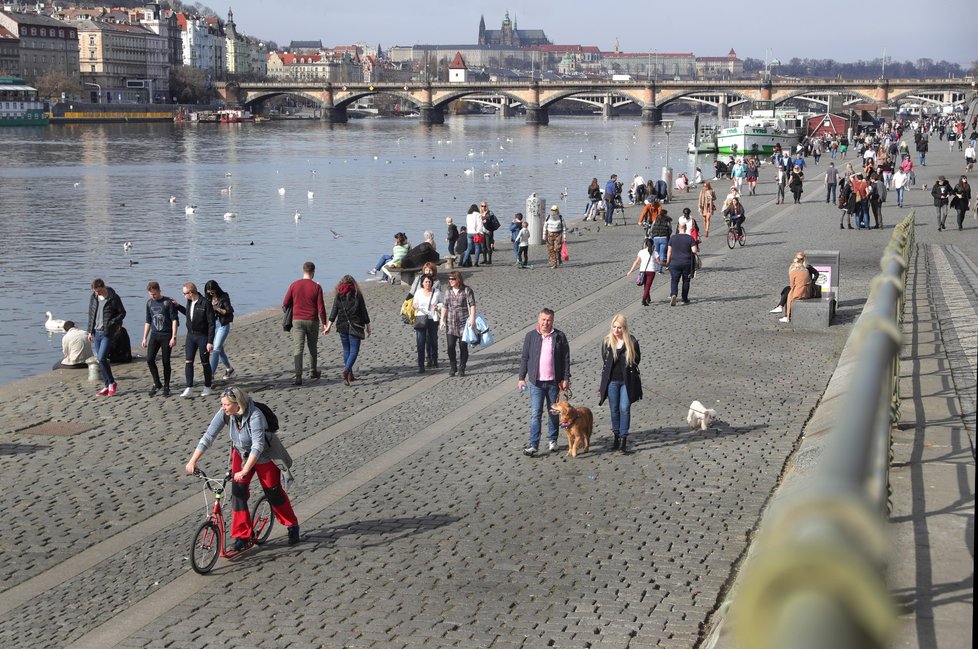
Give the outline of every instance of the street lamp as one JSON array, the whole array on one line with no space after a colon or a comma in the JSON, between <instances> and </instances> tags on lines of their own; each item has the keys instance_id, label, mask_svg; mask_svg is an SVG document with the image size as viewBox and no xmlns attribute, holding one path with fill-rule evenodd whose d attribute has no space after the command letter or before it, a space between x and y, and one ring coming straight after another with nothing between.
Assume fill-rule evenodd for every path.
<instances>
[{"instance_id":1,"label":"street lamp","mask_svg":"<svg viewBox=\"0 0 978 649\"><path fill-rule=\"evenodd\" d=\"M84 82L85 87L86 86L93 86L97 88L97 95L98 99L97 103L101 104L101 87L99 84L90 82Z\"/></svg>"},{"instance_id":2,"label":"street lamp","mask_svg":"<svg viewBox=\"0 0 978 649\"><path fill-rule=\"evenodd\" d=\"M667 137L666 164L662 171L662 180L666 182L668 199L671 201L673 197L672 193L673 183L673 171L670 165L670 135L674 125L674 120L664 120L660 123Z\"/></svg>"}]
</instances>

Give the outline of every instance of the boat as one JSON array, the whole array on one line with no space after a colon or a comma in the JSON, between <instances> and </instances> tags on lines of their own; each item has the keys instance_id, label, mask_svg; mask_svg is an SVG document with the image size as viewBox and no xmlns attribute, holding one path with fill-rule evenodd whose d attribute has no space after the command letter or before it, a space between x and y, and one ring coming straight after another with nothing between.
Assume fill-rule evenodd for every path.
<instances>
[{"instance_id":1,"label":"boat","mask_svg":"<svg viewBox=\"0 0 978 649\"><path fill-rule=\"evenodd\" d=\"M201 111L191 112L186 115L186 120L195 123L212 123L227 124L250 123L256 122L256 118L250 111L243 109L221 109L212 111Z\"/></svg>"},{"instance_id":2,"label":"boat","mask_svg":"<svg viewBox=\"0 0 978 649\"><path fill-rule=\"evenodd\" d=\"M44 103L39 101L37 89L26 84L23 79L15 77L0 77L0 127L15 126L45 126L50 122L44 107Z\"/></svg>"},{"instance_id":3,"label":"boat","mask_svg":"<svg viewBox=\"0 0 978 649\"><path fill-rule=\"evenodd\" d=\"M743 154L753 154L760 155L773 153L778 144L782 150L790 151L801 139L804 133L803 121L797 116L760 116L753 114L740 118L735 126L720 130L717 136L717 152L734 155Z\"/></svg>"},{"instance_id":4,"label":"boat","mask_svg":"<svg viewBox=\"0 0 978 649\"><path fill-rule=\"evenodd\" d=\"M699 115L695 115L694 122L693 132L687 148L688 153L717 153L717 136L720 129L718 124L700 125L699 120Z\"/></svg>"}]
</instances>

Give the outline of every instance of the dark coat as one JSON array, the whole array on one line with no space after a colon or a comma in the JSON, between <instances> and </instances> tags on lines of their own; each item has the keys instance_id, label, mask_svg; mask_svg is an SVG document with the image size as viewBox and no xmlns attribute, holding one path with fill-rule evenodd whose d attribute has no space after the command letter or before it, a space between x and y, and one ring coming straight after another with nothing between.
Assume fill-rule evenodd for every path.
<instances>
[{"instance_id":1,"label":"dark coat","mask_svg":"<svg viewBox=\"0 0 978 649\"><path fill-rule=\"evenodd\" d=\"M118 294L110 287L106 287L107 292L106 303L103 308L103 334L110 338L114 337L122 327L123 321L126 315L126 311ZM98 308L98 297L93 291L90 299L90 303L88 319L88 329L89 333L94 333L95 322Z\"/></svg>"},{"instance_id":2,"label":"dark coat","mask_svg":"<svg viewBox=\"0 0 978 649\"><path fill-rule=\"evenodd\" d=\"M188 298L185 307L178 304L174 306L186 317L187 333L206 335L208 344L213 344L215 333L215 313L209 300L202 295L198 299L198 306L194 308L192 320L188 315L190 311L191 302Z\"/></svg>"},{"instance_id":3,"label":"dark coat","mask_svg":"<svg viewBox=\"0 0 978 649\"><path fill-rule=\"evenodd\" d=\"M526 380L536 384L539 370L540 355L542 347L543 336L535 329L526 334L523 345L520 361L519 380ZM564 333L557 329L553 329L552 338L554 348L553 352L555 381L559 383L570 378L570 355L569 344Z\"/></svg>"},{"instance_id":4,"label":"dark coat","mask_svg":"<svg viewBox=\"0 0 978 649\"><path fill-rule=\"evenodd\" d=\"M350 293L335 296L328 319L330 322L334 322L339 333L349 334L351 323L365 327L370 321L364 299L361 292L354 294Z\"/></svg>"},{"instance_id":5,"label":"dark coat","mask_svg":"<svg viewBox=\"0 0 978 649\"><path fill-rule=\"evenodd\" d=\"M641 358L639 344L636 338L630 335L635 351L634 363L626 367L625 376L625 387L631 404L643 398L640 372L638 366ZM607 398L611 374L614 364L614 358L611 350L607 345L602 344L601 354L602 352L603 366L600 387L600 394L599 407Z\"/></svg>"}]
</instances>

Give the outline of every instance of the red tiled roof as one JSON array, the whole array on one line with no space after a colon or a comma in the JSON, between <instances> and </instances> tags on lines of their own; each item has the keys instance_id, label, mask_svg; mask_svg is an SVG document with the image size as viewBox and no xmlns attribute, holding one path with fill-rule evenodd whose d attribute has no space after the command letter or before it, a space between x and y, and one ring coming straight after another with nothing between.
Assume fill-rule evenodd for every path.
<instances>
[{"instance_id":1,"label":"red tiled roof","mask_svg":"<svg viewBox=\"0 0 978 649\"><path fill-rule=\"evenodd\" d=\"M0 38L9 39L18 39L17 35L11 32L5 28L0 24Z\"/></svg>"},{"instance_id":2,"label":"red tiled roof","mask_svg":"<svg viewBox=\"0 0 978 649\"><path fill-rule=\"evenodd\" d=\"M467 69L467 67L460 52L457 51L455 56L449 66L449 69Z\"/></svg>"}]
</instances>

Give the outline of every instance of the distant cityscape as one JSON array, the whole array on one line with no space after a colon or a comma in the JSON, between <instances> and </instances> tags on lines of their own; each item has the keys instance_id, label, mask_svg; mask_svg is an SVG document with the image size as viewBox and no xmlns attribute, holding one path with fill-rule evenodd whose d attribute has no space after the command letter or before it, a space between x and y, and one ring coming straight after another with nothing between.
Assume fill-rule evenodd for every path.
<instances>
[{"instance_id":1,"label":"distant cityscape","mask_svg":"<svg viewBox=\"0 0 978 649\"><path fill-rule=\"evenodd\" d=\"M459 67L465 70L465 80L569 79L614 78L623 80L722 79L756 78L762 72L779 71L780 61L741 60L732 44L725 53L663 52L623 52L617 45L609 52L592 45L552 43L542 28L522 29L505 13L498 29L489 29L481 15L472 42L381 47L360 42L327 46L320 40L293 40L285 47L240 32L231 7L223 20L175 2L171 4L151 2L132 7L95 6L77 7L67 3L5 4L0 12L0 76L21 78L40 89L42 97L99 103L205 103L213 98L213 83L221 81L369 82L446 81L458 78ZM932 68L922 72L932 76L953 75L956 65L923 60ZM812 76L825 76L818 64L806 66ZM894 73L901 64L890 64ZM800 64L793 59L792 70Z\"/></svg>"}]
</instances>

